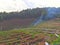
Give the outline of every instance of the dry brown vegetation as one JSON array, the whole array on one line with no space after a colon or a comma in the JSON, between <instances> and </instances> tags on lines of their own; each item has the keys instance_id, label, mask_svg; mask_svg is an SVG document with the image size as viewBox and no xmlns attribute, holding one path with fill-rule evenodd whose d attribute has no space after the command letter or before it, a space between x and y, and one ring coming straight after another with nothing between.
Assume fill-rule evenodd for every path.
<instances>
[{"instance_id":1,"label":"dry brown vegetation","mask_svg":"<svg viewBox=\"0 0 60 45\"><path fill-rule=\"evenodd\" d=\"M29 27L35 18L30 18L22 19L18 19L14 18L16 19L5 20L2 22L0 22L0 26L1 26L3 27L2 28L2 29L1 28L2 27L0 27L0 31L1 30L10 30L10 29L19 28L24 28L22 27L26 28L24 27Z\"/></svg>"}]
</instances>

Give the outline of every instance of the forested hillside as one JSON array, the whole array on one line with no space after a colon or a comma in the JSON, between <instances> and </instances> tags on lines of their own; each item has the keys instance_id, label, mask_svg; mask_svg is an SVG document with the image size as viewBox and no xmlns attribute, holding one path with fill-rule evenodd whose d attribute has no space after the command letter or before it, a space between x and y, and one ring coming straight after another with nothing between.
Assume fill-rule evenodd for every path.
<instances>
[{"instance_id":1,"label":"forested hillside","mask_svg":"<svg viewBox=\"0 0 60 45\"><path fill-rule=\"evenodd\" d=\"M24 10L20 12L12 12L8 13L4 12L0 12L0 23L1 27L0 25L0 30L6 30L19 28L23 28L31 26L31 25L33 22L35 20L43 14L46 14L46 10L43 8L36 8L34 9L30 9Z\"/></svg>"},{"instance_id":2,"label":"forested hillside","mask_svg":"<svg viewBox=\"0 0 60 45\"><path fill-rule=\"evenodd\" d=\"M41 22L49 20L56 18L60 18L60 8L53 8L55 7L49 8L50 7L46 8L39 8L29 9L23 10L19 12L12 12L8 13L4 12L0 12L0 30L6 30L20 28L24 28L28 27L32 25L36 25Z\"/></svg>"}]
</instances>

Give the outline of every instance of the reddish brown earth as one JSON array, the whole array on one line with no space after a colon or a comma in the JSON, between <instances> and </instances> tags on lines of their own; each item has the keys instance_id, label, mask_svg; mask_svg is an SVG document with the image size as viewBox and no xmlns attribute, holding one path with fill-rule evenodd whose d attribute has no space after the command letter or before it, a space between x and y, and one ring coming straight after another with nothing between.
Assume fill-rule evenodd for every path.
<instances>
[{"instance_id":1,"label":"reddish brown earth","mask_svg":"<svg viewBox=\"0 0 60 45\"><path fill-rule=\"evenodd\" d=\"M10 35L14 37L10 38L7 38L9 39L7 40L11 40L7 42L6 43L4 42L0 43L0 45L8 45L6 44L10 45L8 44L13 45L17 44L15 43L22 45L29 45L27 44L34 45L35 44L40 45L44 45L45 41L44 37L45 39L45 35L44 34L40 35L42 34L35 35L35 37L34 38L30 37L33 36L28 34L22 33L18 33L20 34L14 34ZM20 41L14 41L13 40L15 40L16 37L17 39L18 40ZM11 39L12 39L13 39L12 42ZM17 37L20 36L19 38ZM10 43L9 44L9 42L10 42Z\"/></svg>"},{"instance_id":2,"label":"reddish brown earth","mask_svg":"<svg viewBox=\"0 0 60 45\"><path fill-rule=\"evenodd\" d=\"M31 23L36 19L34 18L30 18L22 19L18 19L14 18L16 19L5 20L2 22L0 22L1 27L2 25L2 30L6 30L16 28L27 27L31 25ZM0 29L1 29L1 28L0 27Z\"/></svg>"}]
</instances>

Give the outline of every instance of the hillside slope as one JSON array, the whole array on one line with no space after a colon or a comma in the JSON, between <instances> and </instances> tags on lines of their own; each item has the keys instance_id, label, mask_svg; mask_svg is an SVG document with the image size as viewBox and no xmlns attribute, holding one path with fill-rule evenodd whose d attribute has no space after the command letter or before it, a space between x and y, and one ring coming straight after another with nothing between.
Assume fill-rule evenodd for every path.
<instances>
[{"instance_id":1,"label":"hillside slope","mask_svg":"<svg viewBox=\"0 0 60 45\"><path fill-rule=\"evenodd\" d=\"M55 18L57 19L48 20L50 21L43 22L35 26L37 28L42 28L53 29L59 29L60 31L60 18Z\"/></svg>"}]
</instances>

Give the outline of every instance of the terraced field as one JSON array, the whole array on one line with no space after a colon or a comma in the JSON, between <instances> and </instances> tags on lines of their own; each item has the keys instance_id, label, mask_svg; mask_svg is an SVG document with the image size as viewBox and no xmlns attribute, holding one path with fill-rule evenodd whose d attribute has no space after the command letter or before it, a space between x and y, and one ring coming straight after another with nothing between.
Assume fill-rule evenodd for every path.
<instances>
[{"instance_id":1,"label":"terraced field","mask_svg":"<svg viewBox=\"0 0 60 45\"><path fill-rule=\"evenodd\" d=\"M59 35L59 37L57 39L54 39L55 37L51 38L52 41L51 42L55 44L53 45L60 45L60 40L59 42L60 39L60 18L58 18L48 21L42 23L37 25L37 26L34 27L37 28L42 28L44 30L42 31L48 34L50 33L51 34L54 36L55 34ZM54 40L52 40L53 38Z\"/></svg>"},{"instance_id":2,"label":"terraced field","mask_svg":"<svg viewBox=\"0 0 60 45\"><path fill-rule=\"evenodd\" d=\"M49 21L45 22L44 22L34 27L27 28L19 29L15 29L7 31L0 31L0 45L45 45L45 42L47 42L51 45L56 45L54 44L59 45L60 43L60 19L56 19L52 20ZM57 35L58 35L58 36L57 37Z\"/></svg>"},{"instance_id":3,"label":"terraced field","mask_svg":"<svg viewBox=\"0 0 60 45\"><path fill-rule=\"evenodd\" d=\"M44 32L44 34L42 30L41 32L41 29L34 28L36 29L32 28L25 28L27 29L14 30L4 32L0 32L0 45L29 45L27 44L34 45L32 44L38 45L42 45L46 42L45 41L49 42L50 45L53 43L51 42L53 42L58 39L57 38L55 35L56 34L48 33ZM4 36L4 34L5 34L5 35Z\"/></svg>"},{"instance_id":4,"label":"terraced field","mask_svg":"<svg viewBox=\"0 0 60 45\"><path fill-rule=\"evenodd\" d=\"M27 33L25 32L24 34L23 32L20 32L19 33L17 31L15 32L15 31L9 32L9 33L8 32L5 32L5 33L8 33L4 36L4 35L2 35L0 36L1 38L0 38L0 45L19 45L20 44L20 45L28 45L28 44L33 45L33 44L39 44L40 41L40 44L43 44L45 40L44 40L45 35L41 35L41 33L37 34L35 31L34 34L29 34L29 33L32 33L29 31L29 33ZM9 33L12 33L12 34L9 34ZM9 34L8 36L7 34ZM18 30L19 31L19 30ZM13 33L12 32L13 32ZM35 35L36 34L36 35ZM6 37L5 36L6 36ZM5 38L4 37L5 37Z\"/></svg>"}]
</instances>

